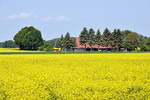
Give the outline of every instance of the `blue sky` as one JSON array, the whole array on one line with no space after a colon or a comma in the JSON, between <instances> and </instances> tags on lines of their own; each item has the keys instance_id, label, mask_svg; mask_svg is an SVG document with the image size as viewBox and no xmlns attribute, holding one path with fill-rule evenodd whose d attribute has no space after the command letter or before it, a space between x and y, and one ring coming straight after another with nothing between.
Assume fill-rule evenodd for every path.
<instances>
[{"instance_id":1,"label":"blue sky","mask_svg":"<svg viewBox=\"0 0 150 100\"><path fill-rule=\"evenodd\" d=\"M131 30L149 37L150 35L150 0L0 0L0 41L2 42L6 40L12 40L15 34L22 28L26 26L33 26L41 31L44 39L47 40L60 37L61 34L65 35L68 31L72 37L73 36L78 37L83 27L87 27L87 29L92 28L96 31L99 28L102 34L106 27L112 31L113 31L114 28L121 28L119 29L124 30L128 29Z\"/></svg>"}]
</instances>

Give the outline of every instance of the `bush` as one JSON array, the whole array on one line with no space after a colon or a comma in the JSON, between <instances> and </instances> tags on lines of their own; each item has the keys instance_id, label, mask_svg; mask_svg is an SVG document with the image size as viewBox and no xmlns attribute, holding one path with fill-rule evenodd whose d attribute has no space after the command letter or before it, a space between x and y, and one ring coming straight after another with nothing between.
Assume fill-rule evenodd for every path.
<instances>
[{"instance_id":1,"label":"bush","mask_svg":"<svg viewBox=\"0 0 150 100\"><path fill-rule=\"evenodd\" d=\"M53 51L53 46L50 44L44 44L44 46L39 47L38 50L41 51L48 51L46 52L50 51Z\"/></svg>"},{"instance_id":2,"label":"bush","mask_svg":"<svg viewBox=\"0 0 150 100\"><path fill-rule=\"evenodd\" d=\"M47 52L49 51L53 51L53 46L50 44L44 44L44 47Z\"/></svg>"},{"instance_id":3,"label":"bush","mask_svg":"<svg viewBox=\"0 0 150 100\"><path fill-rule=\"evenodd\" d=\"M144 45L141 46L141 51L147 51L146 46Z\"/></svg>"},{"instance_id":4,"label":"bush","mask_svg":"<svg viewBox=\"0 0 150 100\"><path fill-rule=\"evenodd\" d=\"M40 51L44 51L44 47L42 46L37 49Z\"/></svg>"}]
</instances>

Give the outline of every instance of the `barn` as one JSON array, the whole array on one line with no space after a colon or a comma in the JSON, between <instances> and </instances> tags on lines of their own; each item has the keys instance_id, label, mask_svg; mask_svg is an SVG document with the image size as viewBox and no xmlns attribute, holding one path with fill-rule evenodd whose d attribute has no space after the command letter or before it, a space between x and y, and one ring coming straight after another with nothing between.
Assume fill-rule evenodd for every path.
<instances>
[{"instance_id":1,"label":"barn","mask_svg":"<svg viewBox=\"0 0 150 100\"><path fill-rule=\"evenodd\" d=\"M114 52L117 48L118 47L114 47L108 46L109 47L103 46L99 46L99 50L98 47L98 45L94 45L93 47L92 45L92 51L104 51L109 50L107 51L113 50ZM84 51L85 49L85 45L80 45L80 38L75 38L75 47L72 47L72 51L79 52L80 51ZM90 51L91 50L91 46L87 44L86 47L86 51Z\"/></svg>"}]
</instances>

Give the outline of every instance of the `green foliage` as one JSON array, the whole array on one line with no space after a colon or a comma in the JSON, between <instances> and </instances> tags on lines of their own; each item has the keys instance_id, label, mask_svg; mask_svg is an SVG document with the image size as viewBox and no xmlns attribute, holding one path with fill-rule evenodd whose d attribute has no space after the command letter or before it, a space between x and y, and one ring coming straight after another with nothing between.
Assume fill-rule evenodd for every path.
<instances>
[{"instance_id":1,"label":"green foliage","mask_svg":"<svg viewBox=\"0 0 150 100\"><path fill-rule=\"evenodd\" d=\"M9 41L5 41L2 45L3 48L13 48L17 47L13 41L11 40L7 40Z\"/></svg>"},{"instance_id":2,"label":"green foliage","mask_svg":"<svg viewBox=\"0 0 150 100\"><path fill-rule=\"evenodd\" d=\"M135 50L135 48L137 48L139 43L138 36L137 38L138 34L134 32L132 32L128 34L126 41L124 41L124 47L128 49L126 50L132 51L130 50Z\"/></svg>"},{"instance_id":3,"label":"green foliage","mask_svg":"<svg viewBox=\"0 0 150 100\"><path fill-rule=\"evenodd\" d=\"M84 27L79 36L80 38L80 45L85 45L85 49L86 49L87 39L88 32L86 28L87 27Z\"/></svg>"},{"instance_id":4,"label":"green foliage","mask_svg":"<svg viewBox=\"0 0 150 100\"><path fill-rule=\"evenodd\" d=\"M102 38L100 30L98 28L98 30L95 37L95 44L99 45L98 46L98 49L101 44L102 46Z\"/></svg>"},{"instance_id":5,"label":"green foliage","mask_svg":"<svg viewBox=\"0 0 150 100\"><path fill-rule=\"evenodd\" d=\"M53 46L50 44L45 44L37 49L40 51L45 51L50 52L48 51L53 51Z\"/></svg>"},{"instance_id":6,"label":"green foliage","mask_svg":"<svg viewBox=\"0 0 150 100\"><path fill-rule=\"evenodd\" d=\"M59 43L60 47L61 48L65 48L65 40L63 36L62 34L59 42L60 44Z\"/></svg>"},{"instance_id":7,"label":"green foliage","mask_svg":"<svg viewBox=\"0 0 150 100\"><path fill-rule=\"evenodd\" d=\"M44 44L44 47L45 51L49 52L47 51L53 51L53 46L50 44Z\"/></svg>"},{"instance_id":8,"label":"green foliage","mask_svg":"<svg viewBox=\"0 0 150 100\"><path fill-rule=\"evenodd\" d=\"M133 31L128 30L124 30L122 33L124 37L125 38L129 36L127 35Z\"/></svg>"},{"instance_id":9,"label":"green foliage","mask_svg":"<svg viewBox=\"0 0 150 100\"><path fill-rule=\"evenodd\" d=\"M147 49L146 45L142 45L141 47L141 51L147 51Z\"/></svg>"},{"instance_id":10,"label":"green foliage","mask_svg":"<svg viewBox=\"0 0 150 100\"><path fill-rule=\"evenodd\" d=\"M55 46L53 47L60 48L61 46L60 39L57 39L56 43L55 41Z\"/></svg>"},{"instance_id":11,"label":"green foliage","mask_svg":"<svg viewBox=\"0 0 150 100\"><path fill-rule=\"evenodd\" d=\"M4 47L3 46L3 42L0 42L0 48Z\"/></svg>"},{"instance_id":12,"label":"green foliage","mask_svg":"<svg viewBox=\"0 0 150 100\"><path fill-rule=\"evenodd\" d=\"M114 29L114 32L112 34L112 43L111 41L112 45L113 46L117 46L120 51L121 46L122 48L123 46L123 35L121 31L119 30L121 29Z\"/></svg>"},{"instance_id":13,"label":"green foliage","mask_svg":"<svg viewBox=\"0 0 150 100\"><path fill-rule=\"evenodd\" d=\"M64 39L65 46L67 49L67 51L70 51L70 48L73 47L73 42L71 38L70 37L70 33L67 32L67 33Z\"/></svg>"},{"instance_id":14,"label":"green foliage","mask_svg":"<svg viewBox=\"0 0 150 100\"><path fill-rule=\"evenodd\" d=\"M43 45L44 44L41 34L41 32L33 27L34 26L29 26L31 27L25 27L20 30L14 37L14 42L15 40L16 45L18 45L21 50L37 50L38 48L39 47Z\"/></svg>"},{"instance_id":15,"label":"green foliage","mask_svg":"<svg viewBox=\"0 0 150 100\"><path fill-rule=\"evenodd\" d=\"M146 44L149 48L150 46L150 37L149 37L146 42Z\"/></svg>"},{"instance_id":16,"label":"green foliage","mask_svg":"<svg viewBox=\"0 0 150 100\"><path fill-rule=\"evenodd\" d=\"M59 41L57 40L61 38L56 38L51 40L45 41L45 44L51 44L54 48L56 46L56 42Z\"/></svg>"},{"instance_id":17,"label":"green foliage","mask_svg":"<svg viewBox=\"0 0 150 100\"><path fill-rule=\"evenodd\" d=\"M95 31L91 28L88 33L87 38L87 43L91 46L91 50L92 50L92 46L95 45Z\"/></svg>"},{"instance_id":18,"label":"green foliage","mask_svg":"<svg viewBox=\"0 0 150 100\"><path fill-rule=\"evenodd\" d=\"M111 46L111 41L112 37L111 32L107 29L109 28L106 28L103 33L102 39L103 41L103 46L107 46L105 47Z\"/></svg>"},{"instance_id":19,"label":"green foliage","mask_svg":"<svg viewBox=\"0 0 150 100\"><path fill-rule=\"evenodd\" d=\"M150 51L150 36L141 47L141 51Z\"/></svg>"},{"instance_id":20,"label":"green foliage","mask_svg":"<svg viewBox=\"0 0 150 100\"><path fill-rule=\"evenodd\" d=\"M145 43L145 39L144 39L143 35L138 35L139 44L138 45L141 49L141 46Z\"/></svg>"},{"instance_id":21,"label":"green foliage","mask_svg":"<svg viewBox=\"0 0 150 100\"><path fill-rule=\"evenodd\" d=\"M42 46L37 49L40 51L44 51L44 47Z\"/></svg>"},{"instance_id":22,"label":"green foliage","mask_svg":"<svg viewBox=\"0 0 150 100\"><path fill-rule=\"evenodd\" d=\"M65 48L64 37L62 38L56 38L51 40L45 41L45 44L50 44L54 47L57 47L61 45L59 44L63 44L62 47L59 48ZM71 37L72 40L74 41L75 39L75 37ZM61 41L63 42L61 43L59 43L60 40ZM61 35L61 37L62 37L62 36ZM62 40L63 40L64 41L62 41ZM76 42L74 42L74 43L75 43Z\"/></svg>"}]
</instances>

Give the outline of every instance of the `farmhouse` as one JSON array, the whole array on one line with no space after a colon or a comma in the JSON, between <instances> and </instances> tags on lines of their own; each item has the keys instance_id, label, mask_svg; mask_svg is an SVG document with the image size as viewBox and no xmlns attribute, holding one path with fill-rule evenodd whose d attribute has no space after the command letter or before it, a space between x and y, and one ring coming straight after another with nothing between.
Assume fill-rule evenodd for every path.
<instances>
[{"instance_id":1,"label":"farmhouse","mask_svg":"<svg viewBox=\"0 0 150 100\"><path fill-rule=\"evenodd\" d=\"M85 49L85 45L80 45L80 38L75 38L75 47L72 47L72 51L84 51ZM114 50L114 52L117 48L118 47L114 47L108 46L109 47L103 46L99 46L99 50L98 47L98 45L94 45L93 47L92 45L92 51L106 51L107 49L110 50ZM86 51L90 51L91 50L91 46L87 44L86 45Z\"/></svg>"}]
</instances>

